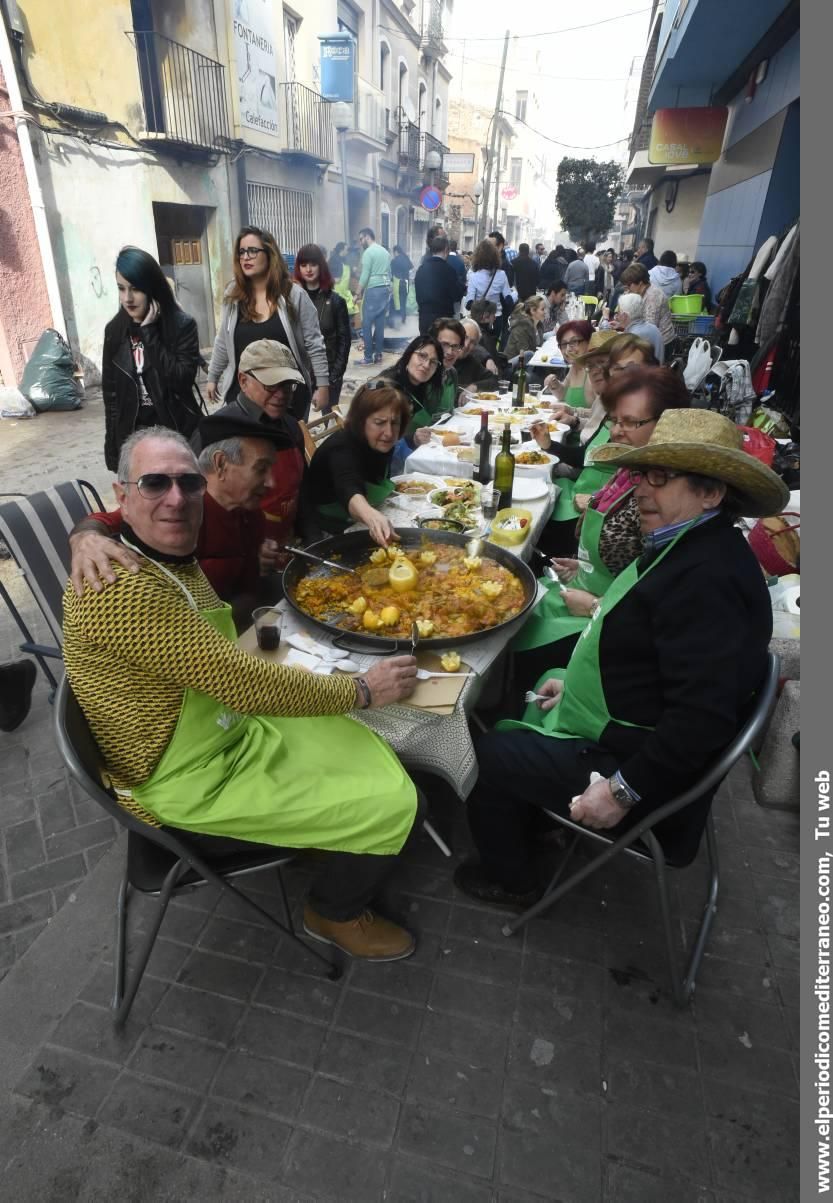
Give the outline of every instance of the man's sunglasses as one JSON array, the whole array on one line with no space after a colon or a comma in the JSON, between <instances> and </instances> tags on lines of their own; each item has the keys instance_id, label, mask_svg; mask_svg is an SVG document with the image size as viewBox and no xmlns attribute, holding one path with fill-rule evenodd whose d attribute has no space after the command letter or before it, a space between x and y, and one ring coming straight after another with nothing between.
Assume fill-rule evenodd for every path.
<instances>
[{"instance_id":1,"label":"man's sunglasses","mask_svg":"<svg viewBox=\"0 0 833 1203\"><path fill-rule=\"evenodd\" d=\"M173 475L165 473L145 473L135 481L121 481L122 486L135 485L143 498L150 500L159 499L170 491L175 483L183 495L188 497L203 494L207 486L206 478L201 474L196 472Z\"/></svg>"}]
</instances>

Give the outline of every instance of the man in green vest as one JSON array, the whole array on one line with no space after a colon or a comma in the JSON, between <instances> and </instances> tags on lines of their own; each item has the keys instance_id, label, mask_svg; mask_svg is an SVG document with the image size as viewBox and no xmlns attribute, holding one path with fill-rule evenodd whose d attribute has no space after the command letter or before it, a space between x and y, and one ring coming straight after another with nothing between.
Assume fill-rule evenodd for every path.
<instances>
[{"instance_id":1,"label":"man in green vest","mask_svg":"<svg viewBox=\"0 0 833 1203\"><path fill-rule=\"evenodd\" d=\"M361 262L358 299L362 304L362 328L364 344L364 357L357 362L365 366L383 361L385 320L391 297L391 258L389 252L376 242L374 230L366 227L359 231L358 239L363 251Z\"/></svg>"}]
</instances>

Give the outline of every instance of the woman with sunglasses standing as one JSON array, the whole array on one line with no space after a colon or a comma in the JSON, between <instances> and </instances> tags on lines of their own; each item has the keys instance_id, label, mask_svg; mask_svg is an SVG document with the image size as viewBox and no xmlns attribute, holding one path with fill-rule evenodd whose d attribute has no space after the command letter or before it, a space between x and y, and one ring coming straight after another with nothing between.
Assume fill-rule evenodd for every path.
<instances>
[{"instance_id":1,"label":"woman with sunglasses standing","mask_svg":"<svg viewBox=\"0 0 833 1203\"><path fill-rule=\"evenodd\" d=\"M329 403L329 369L326 350L315 307L302 286L292 281L286 264L272 235L254 226L246 226L237 235L234 250L234 281L226 291L219 326L209 367L207 392L209 400L224 403L235 386L241 354L250 343L266 339L289 346L307 386L296 390L293 408L295 417L306 418L311 403L316 410L325 410Z\"/></svg>"},{"instance_id":2,"label":"woman with sunglasses standing","mask_svg":"<svg viewBox=\"0 0 833 1203\"><path fill-rule=\"evenodd\" d=\"M120 310L105 328L102 362L102 389L105 413L105 460L108 470L116 471L121 446L134 431L143 427L164 426L190 437L200 417L199 396L193 391L200 359L197 323L179 307L161 267L150 254L134 246L125 246L116 259L116 279Z\"/></svg>"},{"instance_id":3,"label":"woman with sunglasses standing","mask_svg":"<svg viewBox=\"0 0 833 1203\"><path fill-rule=\"evenodd\" d=\"M334 291L334 281L321 248L314 244L304 244L296 255L293 279L305 289L317 312L320 328L325 344L329 369L329 396L327 404L320 412L327 413L337 405L348 361L351 342L350 319L347 306L342 295Z\"/></svg>"},{"instance_id":4,"label":"woman with sunglasses standing","mask_svg":"<svg viewBox=\"0 0 833 1203\"><path fill-rule=\"evenodd\" d=\"M514 642L514 651L522 656L517 679L524 681L535 679L547 668L565 665L577 640L592 615L595 605L618 574L643 552L638 510L628 469L620 469L611 473L608 482L592 496L580 522L577 558L554 557L552 563L559 577L558 583L545 578L540 582L547 590ZM679 375L660 367L636 367L616 375L606 389L604 399L608 414L604 423L611 441L634 448L646 445L661 414L667 409L689 408L689 394Z\"/></svg>"}]
</instances>

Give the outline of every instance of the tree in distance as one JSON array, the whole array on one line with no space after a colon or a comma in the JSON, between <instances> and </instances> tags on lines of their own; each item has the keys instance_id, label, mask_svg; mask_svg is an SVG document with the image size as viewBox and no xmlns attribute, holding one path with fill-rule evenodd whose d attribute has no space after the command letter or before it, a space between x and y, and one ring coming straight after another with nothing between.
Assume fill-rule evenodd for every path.
<instances>
[{"instance_id":1,"label":"tree in distance","mask_svg":"<svg viewBox=\"0 0 833 1203\"><path fill-rule=\"evenodd\" d=\"M591 159L565 158L558 164L556 206L561 218L562 228L567 230L571 239L579 244L600 238L608 232L613 224L616 202L623 185L622 168L614 161L599 162Z\"/></svg>"}]
</instances>

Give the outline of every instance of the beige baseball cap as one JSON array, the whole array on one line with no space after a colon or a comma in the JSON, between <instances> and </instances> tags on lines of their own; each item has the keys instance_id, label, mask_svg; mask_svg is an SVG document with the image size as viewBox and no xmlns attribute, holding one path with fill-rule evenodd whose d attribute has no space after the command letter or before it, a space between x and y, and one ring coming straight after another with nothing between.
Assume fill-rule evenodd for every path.
<instances>
[{"instance_id":1,"label":"beige baseball cap","mask_svg":"<svg viewBox=\"0 0 833 1203\"><path fill-rule=\"evenodd\" d=\"M288 381L304 383L304 377L298 369L296 361L289 348L276 340L261 339L251 343L244 349L239 361L239 371L252 374L262 385L272 386Z\"/></svg>"}]
</instances>

